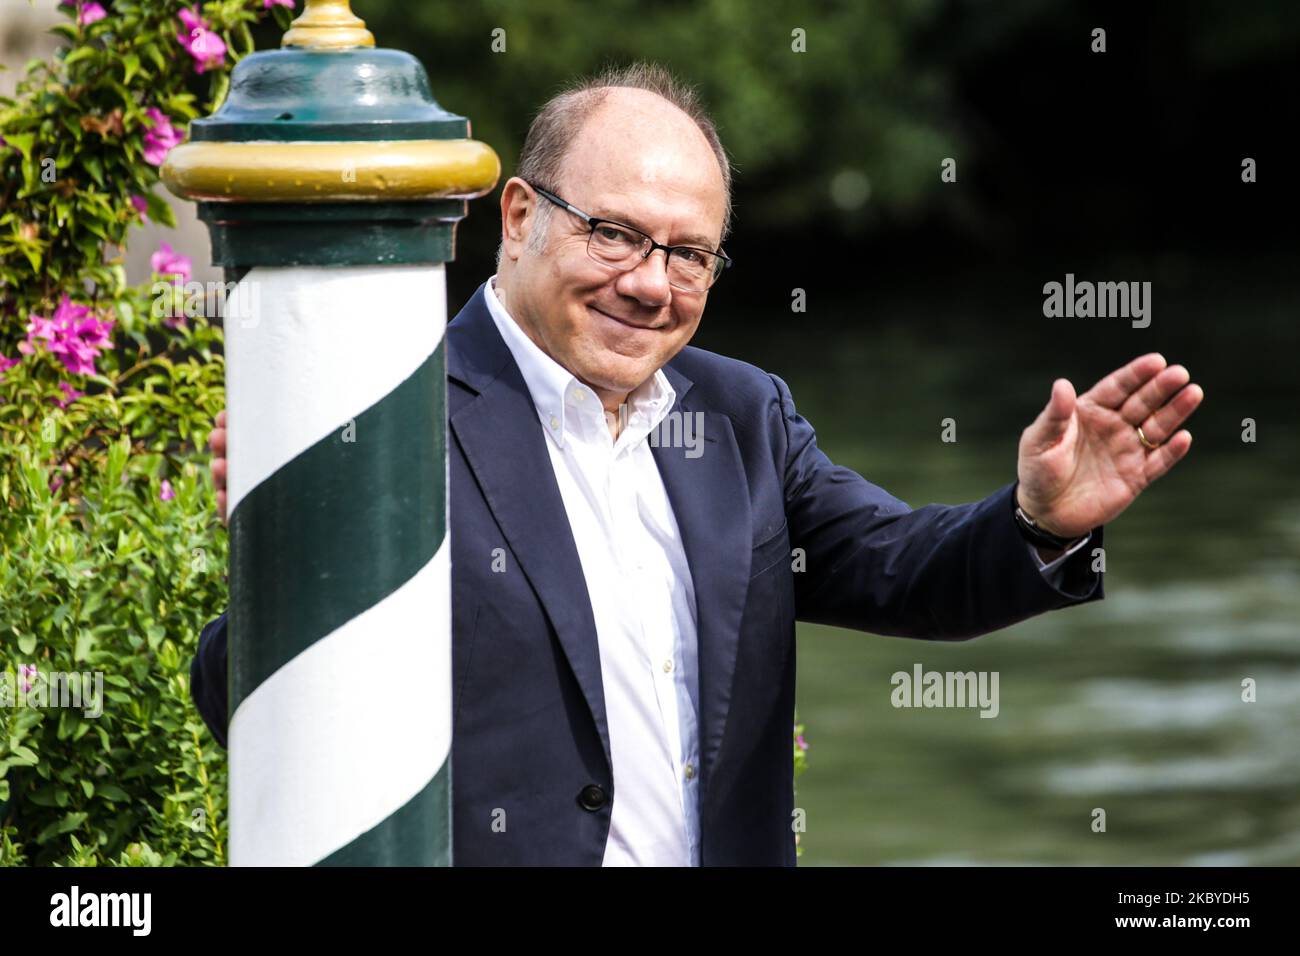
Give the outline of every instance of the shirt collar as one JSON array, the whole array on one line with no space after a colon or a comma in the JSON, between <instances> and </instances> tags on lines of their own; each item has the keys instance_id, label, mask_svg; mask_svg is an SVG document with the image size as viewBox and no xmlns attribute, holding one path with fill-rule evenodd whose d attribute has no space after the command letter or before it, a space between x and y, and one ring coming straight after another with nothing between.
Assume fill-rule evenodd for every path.
<instances>
[{"instance_id":1,"label":"shirt collar","mask_svg":"<svg viewBox=\"0 0 1300 956\"><path fill-rule=\"evenodd\" d=\"M485 299L490 314L521 372L545 432L562 448L567 435L585 441L603 440L606 445L610 439L602 405L594 392L538 347L509 314L494 291L495 274L486 282ZM653 376L632 392L627 399L627 420L620 433L618 447L633 446L657 427L675 404L676 393L662 370L658 368Z\"/></svg>"}]
</instances>

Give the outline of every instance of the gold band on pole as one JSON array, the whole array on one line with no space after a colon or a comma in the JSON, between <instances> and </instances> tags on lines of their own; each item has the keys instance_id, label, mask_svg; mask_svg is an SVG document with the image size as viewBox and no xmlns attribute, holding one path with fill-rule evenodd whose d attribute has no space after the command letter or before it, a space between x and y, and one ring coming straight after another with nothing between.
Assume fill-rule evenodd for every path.
<instances>
[{"instance_id":1,"label":"gold band on pole","mask_svg":"<svg viewBox=\"0 0 1300 956\"><path fill-rule=\"evenodd\" d=\"M474 139L445 140L246 142L201 141L182 144L171 151L162 170L163 181L174 195L202 201L298 202L377 201L403 201L447 198L470 199L491 191L501 174L499 157L489 146Z\"/></svg>"}]
</instances>

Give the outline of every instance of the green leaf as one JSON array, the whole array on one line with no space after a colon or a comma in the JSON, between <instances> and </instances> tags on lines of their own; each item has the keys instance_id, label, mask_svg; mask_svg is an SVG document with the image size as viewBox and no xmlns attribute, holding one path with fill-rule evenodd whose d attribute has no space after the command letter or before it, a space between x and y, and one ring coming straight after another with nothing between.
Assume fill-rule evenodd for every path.
<instances>
[{"instance_id":1,"label":"green leaf","mask_svg":"<svg viewBox=\"0 0 1300 956\"><path fill-rule=\"evenodd\" d=\"M155 44L150 44L143 49L150 60L157 67L159 71L166 71L166 62L159 47Z\"/></svg>"},{"instance_id":2,"label":"green leaf","mask_svg":"<svg viewBox=\"0 0 1300 956\"><path fill-rule=\"evenodd\" d=\"M100 52L92 46L82 46L75 49L67 55L64 61L65 66L69 66L86 59L96 56Z\"/></svg>"},{"instance_id":3,"label":"green leaf","mask_svg":"<svg viewBox=\"0 0 1300 956\"><path fill-rule=\"evenodd\" d=\"M223 104L229 88L230 78L229 73L223 71L214 78L212 98L209 104L209 112L215 112Z\"/></svg>"},{"instance_id":4,"label":"green leaf","mask_svg":"<svg viewBox=\"0 0 1300 956\"><path fill-rule=\"evenodd\" d=\"M85 811L68 812L60 821L54 822L45 827L37 837L37 844L43 844L53 837L78 828L84 823L88 815Z\"/></svg>"},{"instance_id":5,"label":"green leaf","mask_svg":"<svg viewBox=\"0 0 1300 956\"><path fill-rule=\"evenodd\" d=\"M25 633L19 635L17 642L18 648L21 654L25 656L31 656L35 650L37 641L35 634Z\"/></svg>"},{"instance_id":6,"label":"green leaf","mask_svg":"<svg viewBox=\"0 0 1300 956\"><path fill-rule=\"evenodd\" d=\"M83 164L94 180L101 188L105 186L104 174L102 164L99 159L93 156L88 156L83 159Z\"/></svg>"},{"instance_id":7,"label":"green leaf","mask_svg":"<svg viewBox=\"0 0 1300 956\"><path fill-rule=\"evenodd\" d=\"M128 794L119 787L113 784L101 784L98 788L98 792L101 797L112 802L125 801L129 799Z\"/></svg>"},{"instance_id":8,"label":"green leaf","mask_svg":"<svg viewBox=\"0 0 1300 956\"><path fill-rule=\"evenodd\" d=\"M78 632L75 644L74 660L79 663L84 662L88 657L95 643L93 631L88 629Z\"/></svg>"},{"instance_id":9,"label":"green leaf","mask_svg":"<svg viewBox=\"0 0 1300 956\"><path fill-rule=\"evenodd\" d=\"M107 487L110 492L116 489L121 480L122 475L129 454L130 442L129 435L123 435L120 440L110 444L107 464L106 479Z\"/></svg>"},{"instance_id":10,"label":"green leaf","mask_svg":"<svg viewBox=\"0 0 1300 956\"><path fill-rule=\"evenodd\" d=\"M98 590L91 593L89 597L83 603L77 619L88 622L93 620L93 616L102 604L107 595L106 590Z\"/></svg>"},{"instance_id":11,"label":"green leaf","mask_svg":"<svg viewBox=\"0 0 1300 956\"><path fill-rule=\"evenodd\" d=\"M30 159L30 151L35 142L36 138L35 134L29 133L18 134L6 131L5 135L6 141L9 145L15 147L23 155L24 159Z\"/></svg>"},{"instance_id":12,"label":"green leaf","mask_svg":"<svg viewBox=\"0 0 1300 956\"><path fill-rule=\"evenodd\" d=\"M43 786L27 797L28 801L33 805L45 807L54 807L58 806L55 789L52 785Z\"/></svg>"}]
</instances>

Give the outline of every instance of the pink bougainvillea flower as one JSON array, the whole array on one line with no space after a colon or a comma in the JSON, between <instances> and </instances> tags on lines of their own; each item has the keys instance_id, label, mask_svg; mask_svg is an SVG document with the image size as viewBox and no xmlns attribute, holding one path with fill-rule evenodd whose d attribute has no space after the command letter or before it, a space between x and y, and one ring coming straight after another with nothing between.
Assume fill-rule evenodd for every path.
<instances>
[{"instance_id":1,"label":"pink bougainvillea flower","mask_svg":"<svg viewBox=\"0 0 1300 956\"><path fill-rule=\"evenodd\" d=\"M167 116L156 107L150 107L144 112L150 123L144 135L144 158L152 165L161 166L168 152L182 141L183 135L181 128L172 124Z\"/></svg>"},{"instance_id":2,"label":"pink bougainvillea flower","mask_svg":"<svg viewBox=\"0 0 1300 956\"><path fill-rule=\"evenodd\" d=\"M294 10L294 0L263 0L264 9L269 9L277 5L283 6Z\"/></svg>"},{"instance_id":3,"label":"pink bougainvillea flower","mask_svg":"<svg viewBox=\"0 0 1300 956\"><path fill-rule=\"evenodd\" d=\"M199 14L197 6L179 11L178 16L185 29L177 37L179 43L194 59L195 72L200 74L211 68L223 66L226 50L226 46L221 37L212 30Z\"/></svg>"},{"instance_id":4,"label":"pink bougainvillea flower","mask_svg":"<svg viewBox=\"0 0 1300 956\"><path fill-rule=\"evenodd\" d=\"M108 15L105 10L98 2L82 2L82 0L62 0L63 5L70 6L75 4L77 8L77 20L78 24L85 26L103 19Z\"/></svg>"},{"instance_id":5,"label":"pink bougainvillea flower","mask_svg":"<svg viewBox=\"0 0 1300 956\"><path fill-rule=\"evenodd\" d=\"M161 483L160 500L165 501L172 500L175 496L175 492L169 480L164 478Z\"/></svg>"},{"instance_id":6,"label":"pink bougainvillea flower","mask_svg":"<svg viewBox=\"0 0 1300 956\"><path fill-rule=\"evenodd\" d=\"M131 195L129 198L130 203L136 210L139 214L143 222L148 223L147 208L148 208L147 201L144 196L138 195Z\"/></svg>"},{"instance_id":7,"label":"pink bougainvillea flower","mask_svg":"<svg viewBox=\"0 0 1300 956\"><path fill-rule=\"evenodd\" d=\"M103 19L108 15L105 10L100 4L93 2L88 2L79 6L77 20L80 25L85 26Z\"/></svg>"},{"instance_id":8,"label":"pink bougainvillea flower","mask_svg":"<svg viewBox=\"0 0 1300 956\"><path fill-rule=\"evenodd\" d=\"M74 401L78 398L83 397L87 393L75 389L66 382L60 382L59 386L64 391L66 398L61 400L56 397L51 399L57 405L61 408L65 409Z\"/></svg>"},{"instance_id":9,"label":"pink bougainvillea flower","mask_svg":"<svg viewBox=\"0 0 1300 956\"><path fill-rule=\"evenodd\" d=\"M165 240L150 258L151 269L156 273L162 275L179 275L182 282L188 282L192 272L192 262L191 258L175 252Z\"/></svg>"},{"instance_id":10,"label":"pink bougainvillea flower","mask_svg":"<svg viewBox=\"0 0 1300 956\"><path fill-rule=\"evenodd\" d=\"M145 112L151 124L144 134L144 149L143 154L146 161L152 165L161 166L171 148L181 143L183 136L181 128L174 126L163 112L155 107L149 107Z\"/></svg>"},{"instance_id":11,"label":"pink bougainvillea flower","mask_svg":"<svg viewBox=\"0 0 1300 956\"><path fill-rule=\"evenodd\" d=\"M20 363L21 358L8 358L0 352L0 382L4 381L6 371L11 368Z\"/></svg>"},{"instance_id":12,"label":"pink bougainvillea flower","mask_svg":"<svg viewBox=\"0 0 1300 956\"><path fill-rule=\"evenodd\" d=\"M195 30L206 29L207 25L200 15L197 5L187 9L183 9L179 11L177 15L184 25L186 32L192 34ZM188 41L182 40L183 44Z\"/></svg>"},{"instance_id":13,"label":"pink bougainvillea flower","mask_svg":"<svg viewBox=\"0 0 1300 956\"><path fill-rule=\"evenodd\" d=\"M38 672L36 665L32 664L29 665L25 664L19 666L19 679L23 681L23 685L22 692L25 694L30 692Z\"/></svg>"},{"instance_id":14,"label":"pink bougainvillea flower","mask_svg":"<svg viewBox=\"0 0 1300 956\"><path fill-rule=\"evenodd\" d=\"M18 349L27 354L32 354L38 341L44 341L49 352L58 356L69 371L75 374L96 374L94 362L101 349L113 347L109 334L115 319L99 320L88 307L71 303L66 292L53 316L49 319L36 315L30 316L27 339L19 344Z\"/></svg>"}]
</instances>

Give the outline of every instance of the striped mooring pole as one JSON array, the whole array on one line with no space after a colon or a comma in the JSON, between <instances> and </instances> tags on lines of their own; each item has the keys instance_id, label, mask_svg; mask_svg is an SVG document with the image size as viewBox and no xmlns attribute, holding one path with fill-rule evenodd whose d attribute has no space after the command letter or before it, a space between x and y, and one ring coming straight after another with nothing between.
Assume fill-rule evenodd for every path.
<instances>
[{"instance_id":1,"label":"striped mooring pole","mask_svg":"<svg viewBox=\"0 0 1300 956\"><path fill-rule=\"evenodd\" d=\"M225 336L228 425L228 510L231 548L229 634L229 858L232 865L450 865L452 703L444 332L447 320L444 273L468 200L491 190L501 171L491 148L469 138L469 122L438 107L420 62L403 51L380 49L345 0L309 0L278 50L249 54L234 68L227 98L213 116L192 122L189 142L171 150L161 176L174 195L197 201L211 236L213 262L226 270Z\"/></svg>"}]
</instances>

